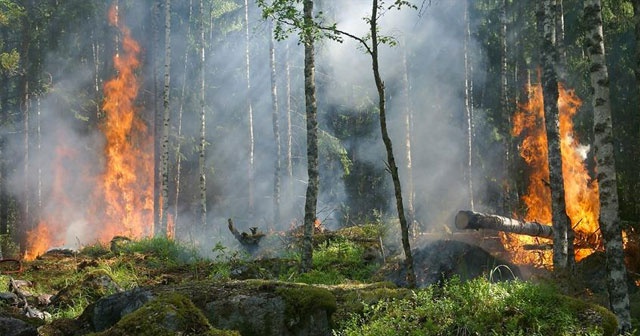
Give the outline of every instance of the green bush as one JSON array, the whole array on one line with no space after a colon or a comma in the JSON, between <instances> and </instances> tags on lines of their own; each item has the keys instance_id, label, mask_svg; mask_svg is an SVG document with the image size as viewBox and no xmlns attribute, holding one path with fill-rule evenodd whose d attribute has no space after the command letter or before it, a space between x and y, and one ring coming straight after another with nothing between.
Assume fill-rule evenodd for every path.
<instances>
[{"instance_id":1,"label":"green bush","mask_svg":"<svg viewBox=\"0 0 640 336\"><path fill-rule=\"evenodd\" d=\"M556 289L550 286L519 281L492 283L485 279L480 278L463 283L456 279L449 281L442 287L430 287L418 290L413 298L385 301L366 306L363 314L354 314L337 335L516 335L611 335L615 329L615 318L606 309L560 295ZM584 312L595 312L602 317L593 323L583 317Z\"/></svg>"},{"instance_id":2,"label":"green bush","mask_svg":"<svg viewBox=\"0 0 640 336\"><path fill-rule=\"evenodd\" d=\"M298 275L294 277L295 281L312 284L324 284L329 285L352 281L364 282L369 280L379 266L375 263L367 262L364 257L365 247L347 239L343 238L336 238L316 248L313 253L313 270L307 273Z\"/></svg>"}]
</instances>

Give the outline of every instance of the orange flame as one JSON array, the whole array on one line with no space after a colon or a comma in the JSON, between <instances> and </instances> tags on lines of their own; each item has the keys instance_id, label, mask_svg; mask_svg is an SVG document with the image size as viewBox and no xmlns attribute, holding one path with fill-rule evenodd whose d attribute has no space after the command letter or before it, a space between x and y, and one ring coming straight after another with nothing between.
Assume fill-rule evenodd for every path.
<instances>
[{"instance_id":1,"label":"orange flame","mask_svg":"<svg viewBox=\"0 0 640 336\"><path fill-rule=\"evenodd\" d=\"M107 82L104 87L105 98L102 106L107 118L101 128L106 138L106 145L104 150L106 167L101 179L103 186L97 190L97 203L101 206L104 215L98 239L105 241L116 235L124 235L134 238L145 236L153 233L153 175L152 140L147 134L147 127L136 113L135 99L138 93L139 85L135 72L140 64L138 57L140 50L138 43L131 37L130 30L118 21L116 7L111 7L109 17L110 23L118 27L122 35L122 45L123 55L117 54L114 58L114 65L117 72L116 77Z\"/></svg>"},{"instance_id":2,"label":"orange flame","mask_svg":"<svg viewBox=\"0 0 640 336\"><path fill-rule=\"evenodd\" d=\"M78 221L78 214L67 209L72 208L72 202L67 195L67 191L73 188L74 183L65 169L68 164L77 160L77 151L62 145L56 148L55 158L52 167L53 183L48 198L52 200L46 207L45 211L48 215L39 221L36 227L26 232L27 246L26 244L24 259L31 260L44 253L48 249L53 246L63 245L67 234L65 227L68 224L72 224ZM79 180L74 177L78 183L87 183L87 181ZM64 139L64 134L58 134L58 139ZM88 172L82 172L86 177Z\"/></svg>"},{"instance_id":3,"label":"orange flame","mask_svg":"<svg viewBox=\"0 0 640 336\"><path fill-rule=\"evenodd\" d=\"M576 242L582 248L576 248L576 260L580 260L602 247L601 237L598 233L599 199L597 181L591 179L585 166L585 160L588 147L579 144L573 130L573 117L581 106L581 101L572 90L566 90L560 83L558 104L559 112L562 164L565 192L566 210L577 238ZM551 224L551 198L549 186L548 148L544 120L544 108L542 90L540 84L529 88L529 101L520 106L513 119L512 135L524 137L520 146L520 154L529 167L529 183L527 192L521 199L527 207L525 220ZM514 260L519 263L527 263L551 267L552 251L526 251L522 248L527 244L539 245L542 239L533 237L503 234L502 239L508 250L512 252Z\"/></svg>"},{"instance_id":4,"label":"orange flame","mask_svg":"<svg viewBox=\"0 0 640 336\"><path fill-rule=\"evenodd\" d=\"M74 162L73 153L66 151L64 145L59 145L53 165L55 181L49 196L52 209L44 209L44 217L34 229L27 232L27 244L24 258L30 260L42 254L49 248L71 243L78 236L65 237L82 230L83 237L107 243L113 236L120 235L136 238L153 234L153 140L147 133L147 127L137 114L138 110L135 103L139 87L136 71L140 65L138 58L140 51L139 45L132 37L129 29L119 21L117 7L112 6L109 11L109 22L121 32L122 53L114 56L114 66L117 73L115 77L107 82L104 87L104 100L102 108L105 114L104 122L100 128L105 137L103 171L98 175L84 171L80 172L87 179L77 182L79 176L71 176L65 168L65 163ZM73 206L66 195L73 191L69 187L74 182L94 186L94 191L84 200L90 204L82 207L89 213L76 214Z\"/></svg>"}]
</instances>

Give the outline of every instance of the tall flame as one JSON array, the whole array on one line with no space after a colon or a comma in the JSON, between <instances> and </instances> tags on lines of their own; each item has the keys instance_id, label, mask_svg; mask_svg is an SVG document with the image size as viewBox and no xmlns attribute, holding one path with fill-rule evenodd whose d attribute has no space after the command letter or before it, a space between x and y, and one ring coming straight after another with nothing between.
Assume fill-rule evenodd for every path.
<instances>
[{"instance_id":1,"label":"tall flame","mask_svg":"<svg viewBox=\"0 0 640 336\"><path fill-rule=\"evenodd\" d=\"M104 211L104 219L100 231L99 240L110 240L114 235L126 235L130 237L139 237L153 233L153 175L152 140L147 134L147 127L138 116L135 101L138 93L139 85L135 72L140 64L138 57L140 50L138 43L131 37L130 30L119 22L116 7L111 7L109 15L110 23L118 28L122 34L122 55L118 54L113 58L117 76L105 84L103 109L106 115L102 130L106 138L105 153L106 167L101 179L103 187L96 190L98 210Z\"/></svg>"},{"instance_id":2,"label":"tall flame","mask_svg":"<svg viewBox=\"0 0 640 336\"><path fill-rule=\"evenodd\" d=\"M598 231L599 201L597 181L591 179L585 165L586 154L589 147L579 144L574 132L573 118L581 105L581 101L572 90L567 90L560 84L558 101L560 128L562 165L565 192L566 210L576 235L576 260L580 260L603 246ZM529 101L519 107L513 119L512 135L524 137L518 150L529 168L529 183L526 194L521 198L527 208L524 220L550 224L552 220L551 209L551 197L549 185L548 149L544 119L544 109L542 89L540 84L529 88ZM504 234L502 238L505 245L513 253L515 262L551 266L551 251L526 251L522 248L527 244L540 245L540 239L532 237L511 235Z\"/></svg>"},{"instance_id":3,"label":"tall flame","mask_svg":"<svg viewBox=\"0 0 640 336\"><path fill-rule=\"evenodd\" d=\"M55 181L51 187L51 195L46 195L49 206L43 212L43 218L34 229L27 232L27 242L25 259L30 260L45 252L48 248L72 244L82 232L82 237L89 240L81 243L89 243L95 240L105 243L117 235L125 235L132 238L139 238L153 233L153 138L147 134L147 126L140 118L135 103L140 85L136 76L136 71L140 65L139 59L140 47L132 37L129 29L118 20L118 9L113 5L109 11L109 23L119 29L122 45L122 54L117 53L113 58L116 75L104 85L104 100L102 108L106 117L100 127L105 139L101 172L97 174L81 168L68 169L69 162L74 162L73 156L78 154L67 150L63 139L56 152L53 168ZM81 201L89 204L72 204L67 195L78 191L71 187L75 184L90 185L94 186L93 190ZM83 179L71 174L82 174ZM74 199L80 198L76 194ZM58 138L65 139L64 135Z\"/></svg>"}]
</instances>

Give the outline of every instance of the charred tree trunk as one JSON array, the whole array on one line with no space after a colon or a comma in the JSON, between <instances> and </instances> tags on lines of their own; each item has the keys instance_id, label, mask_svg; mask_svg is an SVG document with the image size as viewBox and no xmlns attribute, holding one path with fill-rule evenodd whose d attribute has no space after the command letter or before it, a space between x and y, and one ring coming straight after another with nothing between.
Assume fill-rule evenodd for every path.
<instances>
[{"instance_id":1,"label":"charred tree trunk","mask_svg":"<svg viewBox=\"0 0 640 336\"><path fill-rule=\"evenodd\" d=\"M455 218L455 224L457 229L488 229L526 235L550 239L553 238L553 230L552 226L534 222L525 222L520 220L494 215L469 211L459 211Z\"/></svg>"}]
</instances>

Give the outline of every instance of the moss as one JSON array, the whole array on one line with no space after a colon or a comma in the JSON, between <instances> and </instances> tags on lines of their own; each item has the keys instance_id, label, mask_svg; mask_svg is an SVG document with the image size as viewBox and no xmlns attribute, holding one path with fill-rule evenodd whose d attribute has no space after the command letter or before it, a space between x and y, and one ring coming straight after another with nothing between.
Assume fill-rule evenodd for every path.
<instances>
[{"instance_id":1,"label":"moss","mask_svg":"<svg viewBox=\"0 0 640 336\"><path fill-rule=\"evenodd\" d=\"M275 291L286 303L285 313L287 318L291 318L294 320L300 320L305 317L318 310L326 310L329 317L336 311L337 305L335 296L328 290L324 288L314 286L299 284L292 286L287 286L283 285L276 287Z\"/></svg>"},{"instance_id":2,"label":"moss","mask_svg":"<svg viewBox=\"0 0 640 336\"><path fill-rule=\"evenodd\" d=\"M169 293L149 302L139 309L127 315L114 326L107 330L99 333L89 334L95 336L122 336L127 335L150 336L165 336L174 335L178 333L182 335L228 336L239 335L236 331L225 331L212 328L204 315L189 299L182 295L175 293Z\"/></svg>"},{"instance_id":3,"label":"moss","mask_svg":"<svg viewBox=\"0 0 640 336\"><path fill-rule=\"evenodd\" d=\"M354 314L359 314L363 313L365 307L383 301L398 299L405 299L414 295L413 291L406 288L399 288L392 283L388 282L379 282L377 283L360 285L356 284L332 286L329 288L336 298L338 303L338 307L334 315L334 320L338 325Z\"/></svg>"},{"instance_id":4,"label":"moss","mask_svg":"<svg viewBox=\"0 0 640 336\"><path fill-rule=\"evenodd\" d=\"M575 311L576 313L584 323L585 327L598 327L602 329L604 336L615 335L617 328L617 320L615 315L610 311L602 306L577 299L569 296L559 295L560 297L559 302L565 302L571 310Z\"/></svg>"},{"instance_id":5,"label":"moss","mask_svg":"<svg viewBox=\"0 0 640 336\"><path fill-rule=\"evenodd\" d=\"M640 330L640 290L632 294L630 294L630 309L631 315L632 327L637 330Z\"/></svg>"}]
</instances>

